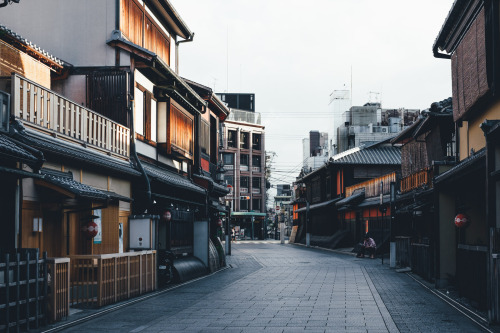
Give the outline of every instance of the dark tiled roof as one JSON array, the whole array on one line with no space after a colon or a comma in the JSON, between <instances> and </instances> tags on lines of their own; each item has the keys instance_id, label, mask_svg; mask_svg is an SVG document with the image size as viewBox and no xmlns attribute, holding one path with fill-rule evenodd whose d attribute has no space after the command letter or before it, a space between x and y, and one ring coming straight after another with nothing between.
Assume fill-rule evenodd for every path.
<instances>
[{"instance_id":1,"label":"dark tiled roof","mask_svg":"<svg viewBox=\"0 0 500 333\"><path fill-rule=\"evenodd\" d=\"M332 157L331 162L333 164L351 164L358 165L363 164L386 165L396 165L401 164L401 152L399 147L388 146L390 147L375 146L375 147L362 148L358 147L336 155Z\"/></svg>"},{"instance_id":2,"label":"dark tiled roof","mask_svg":"<svg viewBox=\"0 0 500 333\"><path fill-rule=\"evenodd\" d=\"M432 126L437 123L430 121L437 117L448 117L452 121L453 112L452 103L452 98L450 97L438 102L433 102L429 108L422 111L420 116L414 123L404 130L390 141L394 144L400 142L408 138L414 138L426 131Z\"/></svg>"},{"instance_id":3,"label":"dark tiled roof","mask_svg":"<svg viewBox=\"0 0 500 333\"><path fill-rule=\"evenodd\" d=\"M486 157L486 149L483 149L478 152L472 155L465 159L455 166L449 170L435 177L434 183L437 184L441 183L454 176L458 175L459 173L467 171L470 168L476 165L476 164L485 163Z\"/></svg>"},{"instance_id":4,"label":"dark tiled roof","mask_svg":"<svg viewBox=\"0 0 500 333\"><path fill-rule=\"evenodd\" d=\"M76 195L77 197L89 199L105 200L112 199L130 201L130 199L112 192L100 190L88 185L80 183L74 180L71 172L66 173L48 169L42 169L41 173L43 176L43 180L59 187Z\"/></svg>"},{"instance_id":5,"label":"dark tiled roof","mask_svg":"<svg viewBox=\"0 0 500 333\"><path fill-rule=\"evenodd\" d=\"M30 162L34 163L38 162L38 158L36 157L29 151L23 147L14 140L10 138L4 134L0 134L0 156L3 156L13 160L18 161Z\"/></svg>"},{"instance_id":6,"label":"dark tiled roof","mask_svg":"<svg viewBox=\"0 0 500 333\"><path fill-rule=\"evenodd\" d=\"M221 185L216 182L210 177L203 175L192 175L195 177L208 181L210 185L211 184L212 187L211 192L215 192L214 194L221 196L224 196L230 193L230 189L225 186Z\"/></svg>"},{"instance_id":7,"label":"dark tiled roof","mask_svg":"<svg viewBox=\"0 0 500 333\"><path fill-rule=\"evenodd\" d=\"M326 207L335 203L342 199L340 198L336 198L331 200L330 200L315 204L309 206L309 209L312 210L324 207ZM307 210L307 206L306 206L296 210L295 212L304 212Z\"/></svg>"},{"instance_id":8,"label":"dark tiled roof","mask_svg":"<svg viewBox=\"0 0 500 333\"><path fill-rule=\"evenodd\" d=\"M151 164L150 163L142 162L142 164L148 176L167 185L175 187L181 189L185 189L193 191L201 194L205 194L206 190L199 186L195 184L190 180L179 175L173 172Z\"/></svg>"},{"instance_id":9,"label":"dark tiled roof","mask_svg":"<svg viewBox=\"0 0 500 333\"><path fill-rule=\"evenodd\" d=\"M0 34L5 34L13 38L19 42L20 43L33 49L44 56L45 57L62 66L64 66L65 62L58 58L52 55L46 51L42 49L17 33L3 25L0 25Z\"/></svg>"},{"instance_id":10,"label":"dark tiled roof","mask_svg":"<svg viewBox=\"0 0 500 333\"><path fill-rule=\"evenodd\" d=\"M343 199L336 203L336 206L339 207L355 205L361 202L365 197L365 188L359 188L361 189L356 189L352 194L352 195Z\"/></svg>"},{"instance_id":11,"label":"dark tiled roof","mask_svg":"<svg viewBox=\"0 0 500 333\"><path fill-rule=\"evenodd\" d=\"M133 166L130 162L111 157L104 154L95 153L90 150L62 140L33 132L29 132L25 131L26 135L18 134L20 140L22 138L25 143L41 150L45 153L51 153L72 159L75 161L80 162L98 167L120 172L128 175L137 176L141 175L140 171L135 170Z\"/></svg>"}]
</instances>

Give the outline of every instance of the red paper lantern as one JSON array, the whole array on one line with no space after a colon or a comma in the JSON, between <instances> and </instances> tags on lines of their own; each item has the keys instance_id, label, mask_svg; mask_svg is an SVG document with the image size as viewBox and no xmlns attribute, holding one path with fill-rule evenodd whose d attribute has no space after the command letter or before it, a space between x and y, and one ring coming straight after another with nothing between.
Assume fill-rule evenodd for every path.
<instances>
[{"instance_id":1,"label":"red paper lantern","mask_svg":"<svg viewBox=\"0 0 500 333\"><path fill-rule=\"evenodd\" d=\"M89 221L82 229L82 230L86 235L89 238L94 238L98 233L99 226L93 221Z\"/></svg>"},{"instance_id":2,"label":"red paper lantern","mask_svg":"<svg viewBox=\"0 0 500 333\"><path fill-rule=\"evenodd\" d=\"M165 221L171 221L172 215L170 210L165 210L167 211L164 211L162 215L162 219Z\"/></svg>"},{"instance_id":3,"label":"red paper lantern","mask_svg":"<svg viewBox=\"0 0 500 333\"><path fill-rule=\"evenodd\" d=\"M218 226L221 227L222 225L222 220L219 218L217 222Z\"/></svg>"},{"instance_id":4,"label":"red paper lantern","mask_svg":"<svg viewBox=\"0 0 500 333\"><path fill-rule=\"evenodd\" d=\"M455 225L459 228L465 227L469 222L469 221L468 217L464 214L460 213L461 214L457 214L454 220Z\"/></svg>"}]
</instances>

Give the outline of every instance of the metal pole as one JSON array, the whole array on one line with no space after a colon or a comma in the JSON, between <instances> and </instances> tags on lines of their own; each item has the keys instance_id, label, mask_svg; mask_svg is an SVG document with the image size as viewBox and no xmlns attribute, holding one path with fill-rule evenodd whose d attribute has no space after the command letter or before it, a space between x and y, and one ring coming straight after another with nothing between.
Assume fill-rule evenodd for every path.
<instances>
[{"instance_id":1,"label":"metal pole","mask_svg":"<svg viewBox=\"0 0 500 333\"><path fill-rule=\"evenodd\" d=\"M390 242L390 267L395 269L396 265L396 243L395 243L393 234L392 230L392 226L394 218L394 213L393 213L396 194L396 183L391 181L390 186L390 222L389 226Z\"/></svg>"},{"instance_id":2,"label":"metal pole","mask_svg":"<svg viewBox=\"0 0 500 333\"><path fill-rule=\"evenodd\" d=\"M380 210L382 210L383 201L383 181L381 181L380 184ZM384 235L384 212L382 211L382 235ZM384 264L384 254L383 249L382 252L382 264ZM383 244L381 244L381 250L382 248L382 246ZM382 242L383 243L383 239Z\"/></svg>"},{"instance_id":3,"label":"metal pole","mask_svg":"<svg viewBox=\"0 0 500 333\"><path fill-rule=\"evenodd\" d=\"M306 246L309 247L310 247L310 240L309 223L309 216L310 206L308 201L306 201Z\"/></svg>"},{"instance_id":4,"label":"metal pole","mask_svg":"<svg viewBox=\"0 0 500 333\"><path fill-rule=\"evenodd\" d=\"M254 222L255 218L252 214L251 220L252 226L252 232L251 239L254 240Z\"/></svg>"}]
</instances>

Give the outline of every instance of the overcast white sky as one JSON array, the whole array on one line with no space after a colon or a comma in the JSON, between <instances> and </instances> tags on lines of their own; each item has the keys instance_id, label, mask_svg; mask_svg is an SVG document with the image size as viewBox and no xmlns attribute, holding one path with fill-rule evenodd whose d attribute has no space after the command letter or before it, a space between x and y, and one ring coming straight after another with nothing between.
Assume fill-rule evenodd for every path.
<instances>
[{"instance_id":1,"label":"overcast white sky","mask_svg":"<svg viewBox=\"0 0 500 333\"><path fill-rule=\"evenodd\" d=\"M180 75L211 87L217 92L240 92L256 94L256 111L261 113L266 130L266 150L277 153L274 165L277 169L273 176L273 184L293 181L298 174L302 161L302 138L308 137L309 130L327 131L329 94L334 90L350 88L352 67L353 105L361 105L369 101L371 92L379 92L383 108L428 108L431 103L451 96L451 61L432 57L432 46L452 5L454 0L312 0L308 1L286 0L170 0L178 12L195 35L193 42L180 44Z\"/></svg>"}]
</instances>

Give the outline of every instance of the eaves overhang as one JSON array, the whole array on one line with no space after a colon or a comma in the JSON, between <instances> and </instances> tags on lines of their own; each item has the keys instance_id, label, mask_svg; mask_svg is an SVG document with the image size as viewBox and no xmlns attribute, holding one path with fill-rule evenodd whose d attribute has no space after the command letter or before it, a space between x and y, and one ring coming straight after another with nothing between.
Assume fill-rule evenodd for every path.
<instances>
[{"instance_id":1,"label":"eaves overhang","mask_svg":"<svg viewBox=\"0 0 500 333\"><path fill-rule=\"evenodd\" d=\"M193 33L186 24L169 1L167 0L150 0L146 1L153 7L153 10L157 11L161 16L168 24L169 28L171 28L175 34L183 38L183 39L187 39L191 37Z\"/></svg>"},{"instance_id":2,"label":"eaves overhang","mask_svg":"<svg viewBox=\"0 0 500 333\"><path fill-rule=\"evenodd\" d=\"M106 43L111 46L120 48L136 56L142 63L142 67L137 67L139 70L149 72L158 77L158 82L154 82L156 89L161 90L154 93L160 93L162 91L175 100L193 114L200 113L202 114L206 112L207 102L202 98L174 71L157 54L130 41L123 37L122 31L114 30L111 38Z\"/></svg>"},{"instance_id":3,"label":"eaves overhang","mask_svg":"<svg viewBox=\"0 0 500 333\"><path fill-rule=\"evenodd\" d=\"M449 59L456 49L462 40L479 13L484 6L484 0L455 0L455 1L437 37L434 43L433 48L434 57L439 58L445 58Z\"/></svg>"},{"instance_id":4,"label":"eaves overhang","mask_svg":"<svg viewBox=\"0 0 500 333\"><path fill-rule=\"evenodd\" d=\"M201 84L185 78L182 78L195 92L207 102L211 110L216 113L221 121L223 121L229 116L230 110L228 106L223 102L219 98L213 91L210 87L205 86Z\"/></svg>"},{"instance_id":5,"label":"eaves overhang","mask_svg":"<svg viewBox=\"0 0 500 333\"><path fill-rule=\"evenodd\" d=\"M5 26L0 25L0 39L6 42L10 45L27 54L48 66L50 69L61 75L65 67L71 67L72 65L54 56L49 53L25 38Z\"/></svg>"}]
</instances>

